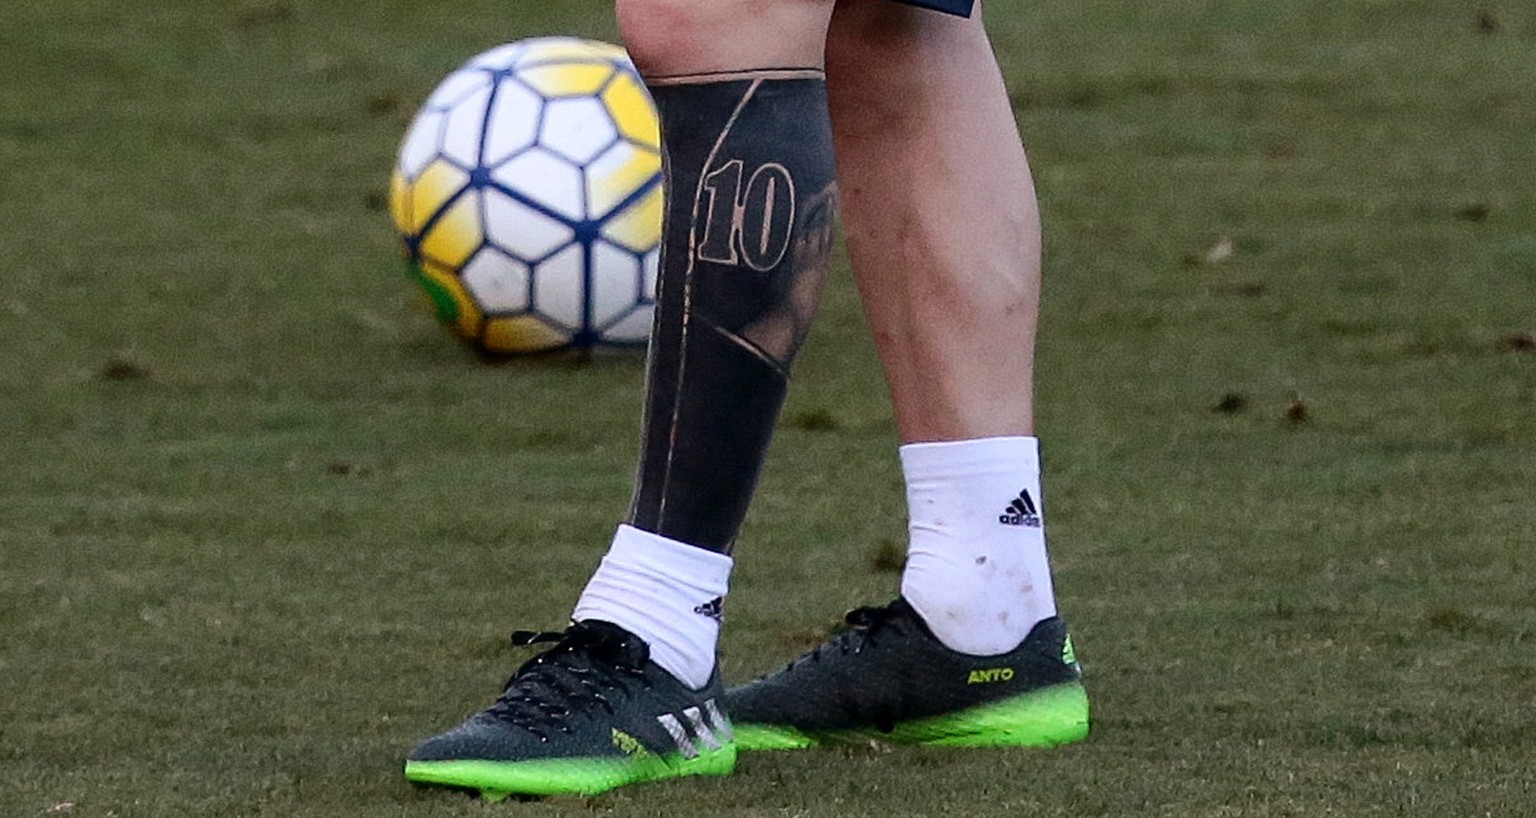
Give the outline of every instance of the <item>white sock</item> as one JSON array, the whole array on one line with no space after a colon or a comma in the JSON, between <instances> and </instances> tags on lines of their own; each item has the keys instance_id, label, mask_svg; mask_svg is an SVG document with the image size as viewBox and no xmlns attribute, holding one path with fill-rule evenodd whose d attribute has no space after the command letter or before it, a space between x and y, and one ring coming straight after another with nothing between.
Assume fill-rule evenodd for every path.
<instances>
[{"instance_id":1,"label":"white sock","mask_svg":"<svg viewBox=\"0 0 1536 818\"><path fill-rule=\"evenodd\" d=\"M626 525L620 525L606 556L581 594L571 618L575 621L600 620L617 624L649 642L652 660L694 689L705 687L714 671L720 623L720 603L727 592L733 561L730 557L670 539Z\"/></svg>"},{"instance_id":2,"label":"white sock","mask_svg":"<svg viewBox=\"0 0 1536 818\"><path fill-rule=\"evenodd\" d=\"M909 510L909 554L902 581L902 593L946 646L969 655L995 655L1015 649L1038 621L1057 614L1043 530L1038 443L1034 437L995 437L953 442L907 444L900 451L906 481Z\"/></svg>"}]
</instances>

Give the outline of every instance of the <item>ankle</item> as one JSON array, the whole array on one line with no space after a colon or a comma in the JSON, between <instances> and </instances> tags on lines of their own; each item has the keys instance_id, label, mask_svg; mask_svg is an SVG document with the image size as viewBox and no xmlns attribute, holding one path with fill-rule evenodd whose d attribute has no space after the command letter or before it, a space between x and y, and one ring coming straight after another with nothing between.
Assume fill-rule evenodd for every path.
<instances>
[{"instance_id":1,"label":"ankle","mask_svg":"<svg viewBox=\"0 0 1536 818\"><path fill-rule=\"evenodd\" d=\"M698 690L707 684L714 672L722 606L733 561L727 556L695 547L626 525L617 530L612 546L580 596L571 618L576 621L601 620L623 627L648 643L652 660L687 685Z\"/></svg>"}]
</instances>

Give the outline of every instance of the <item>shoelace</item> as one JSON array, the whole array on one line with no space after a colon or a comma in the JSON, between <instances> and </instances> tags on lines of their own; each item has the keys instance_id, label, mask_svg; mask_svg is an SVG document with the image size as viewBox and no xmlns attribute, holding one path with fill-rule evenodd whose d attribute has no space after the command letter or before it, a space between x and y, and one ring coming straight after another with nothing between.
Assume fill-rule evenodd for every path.
<instances>
[{"instance_id":1,"label":"shoelace","mask_svg":"<svg viewBox=\"0 0 1536 818\"><path fill-rule=\"evenodd\" d=\"M895 619L905 612L905 606L899 601L885 606L870 606L851 609L844 615L844 623L848 628L799 659L792 661L785 669L790 669L803 662L819 662L825 652L836 649L840 655L857 654L867 647L875 645L878 634L890 627Z\"/></svg>"},{"instance_id":2,"label":"shoelace","mask_svg":"<svg viewBox=\"0 0 1536 818\"><path fill-rule=\"evenodd\" d=\"M613 695L624 693L627 686L644 677L644 667L649 655L645 646L616 627L578 622L563 632L517 631L511 637L513 646L524 647L553 642L553 647L524 663L508 681L502 693L487 712L500 720L522 728L546 740L552 731L570 733L567 717L583 702L593 702L611 714L615 712Z\"/></svg>"}]
</instances>

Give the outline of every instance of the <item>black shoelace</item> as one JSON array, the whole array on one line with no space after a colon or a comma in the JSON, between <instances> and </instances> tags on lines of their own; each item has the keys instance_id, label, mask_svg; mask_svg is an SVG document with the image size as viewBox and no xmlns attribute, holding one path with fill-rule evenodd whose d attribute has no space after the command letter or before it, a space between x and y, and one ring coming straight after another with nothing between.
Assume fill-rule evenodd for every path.
<instances>
[{"instance_id":1,"label":"black shoelace","mask_svg":"<svg viewBox=\"0 0 1536 818\"><path fill-rule=\"evenodd\" d=\"M570 733L569 715L583 704L592 703L613 715L615 700L626 695L628 687L644 677L649 652L643 642L615 626L584 622L575 624L563 632L516 631L511 635L512 645L521 647L554 642L553 647L524 663L508 681L503 692L487 712L500 720L527 730L545 740L554 732Z\"/></svg>"},{"instance_id":2,"label":"black shoelace","mask_svg":"<svg viewBox=\"0 0 1536 818\"><path fill-rule=\"evenodd\" d=\"M855 654L875 645L878 635L891 627L893 622L908 610L906 605L900 600L885 606L874 606L854 608L844 615L845 629L804 656L790 663L785 669L790 669L803 662L819 662L824 653L836 650L839 655Z\"/></svg>"}]
</instances>

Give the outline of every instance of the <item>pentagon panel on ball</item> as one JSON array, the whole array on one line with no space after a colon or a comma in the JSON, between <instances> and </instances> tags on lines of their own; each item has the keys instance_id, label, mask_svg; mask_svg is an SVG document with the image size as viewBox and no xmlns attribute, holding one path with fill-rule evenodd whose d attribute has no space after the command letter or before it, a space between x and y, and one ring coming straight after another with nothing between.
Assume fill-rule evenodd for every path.
<instances>
[{"instance_id":1,"label":"pentagon panel on ball","mask_svg":"<svg viewBox=\"0 0 1536 818\"><path fill-rule=\"evenodd\" d=\"M648 337L653 313L662 210L659 132L654 105L622 47L577 38L548 37L507 44L474 57L440 83L419 110L401 145L391 184L390 208L415 278L427 294L439 318L457 336L489 355L511 355L604 345L642 345Z\"/></svg>"}]
</instances>

